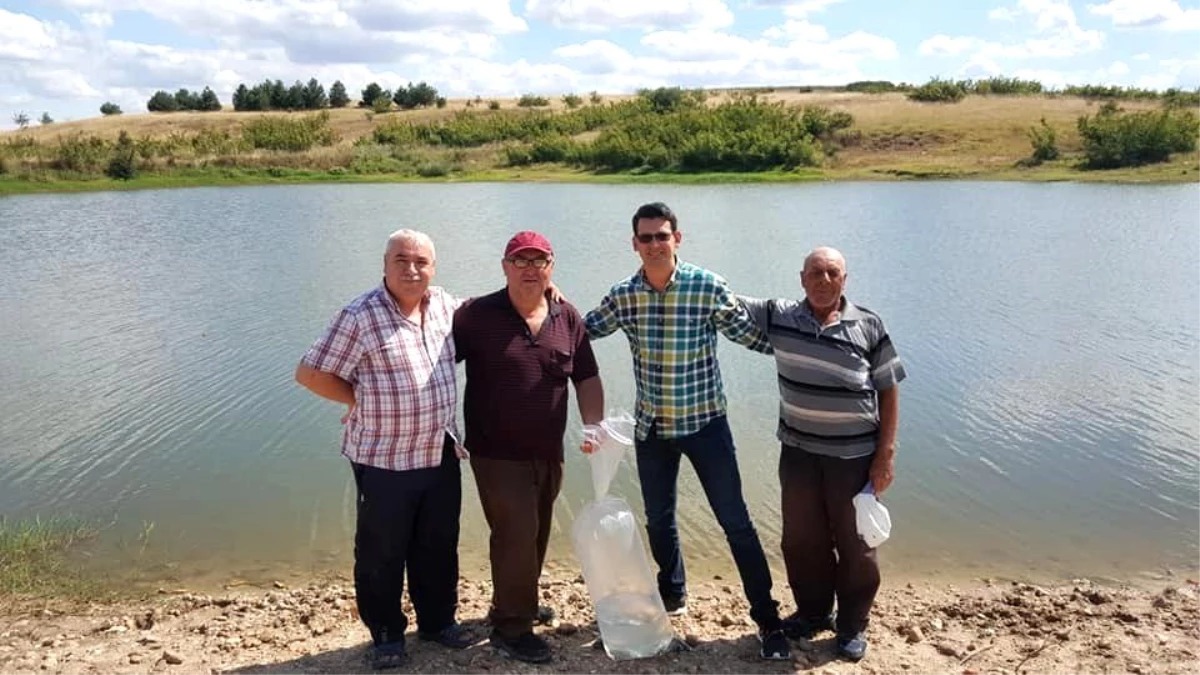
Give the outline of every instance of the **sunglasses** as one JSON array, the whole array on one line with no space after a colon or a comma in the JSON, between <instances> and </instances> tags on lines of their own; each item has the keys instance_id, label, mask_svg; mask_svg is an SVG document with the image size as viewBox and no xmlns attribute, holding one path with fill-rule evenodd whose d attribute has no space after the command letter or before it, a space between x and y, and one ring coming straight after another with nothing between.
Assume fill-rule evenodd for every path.
<instances>
[{"instance_id":1,"label":"sunglasses","mask_svg":"<svg viewBox=\"0 0 1200 675\"><path fill-rule=\"evenodd\" d=\"M637 234L636 237L639 242L643 244L648 244L655 241L660 242L667 242L672 238L674 233L668 232L659 232L651 234Z\"/></svg>"},{"instance_id":2,"label":"sunglasses","mask_svg":"<svg viewBox=\"0 0 1200 675\"><path fill-rule=\"evenodd\" d=\"M506 259L513 266L518 269L524 269L532 266L537 269L543 269L549 266L552 261L547 258L538 258L532 259L511 257Z\"/></svg>"}]
</instances>

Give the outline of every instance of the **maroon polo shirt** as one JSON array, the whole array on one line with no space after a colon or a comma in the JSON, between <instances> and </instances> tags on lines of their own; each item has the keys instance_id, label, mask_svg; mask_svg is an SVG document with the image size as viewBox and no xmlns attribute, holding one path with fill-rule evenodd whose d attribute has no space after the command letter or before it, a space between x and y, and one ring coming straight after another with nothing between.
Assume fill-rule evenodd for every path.
<instances>
[{"instance_id":1,"label":"maroon polo shirt","mask_svg":"<svg viewBox=\"0 0 1200 675\"><path fill-rule=\"evenodd\" d=\"M582 317L569 303L550 303L548 313L537 336L531 334L525 321L513 306L506 289L468 301L455 313L453 327L457 361L466 361L466 383L464 401L465 435L463 443L472 454L487 458L513 460L563 460L563 439L568 413L568 380L578 383L598 375L598 369Z\"/></svg>"}]
</instances>

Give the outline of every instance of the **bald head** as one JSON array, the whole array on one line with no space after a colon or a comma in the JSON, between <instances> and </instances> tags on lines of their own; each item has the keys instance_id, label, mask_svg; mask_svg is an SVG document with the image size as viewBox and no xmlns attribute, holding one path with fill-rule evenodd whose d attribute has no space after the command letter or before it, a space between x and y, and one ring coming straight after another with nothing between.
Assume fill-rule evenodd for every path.
<instances>
[{"instance_id":1,"label":"bald head","mask_svg":"<svg viewBox=\"0 0 1200 675\"><path fill-rule=\"evenodd\" d=\"M829 247L817 247L806 257L801 275L801 280L809 305L818 317L826 317L840 306L846 280L846 266L844 256L836 249Z\"/></svg>"},{"instance_id":2,"label":"bald head","mask_svg":"<svg viewBox=\"0 0 1200 675\"><path fill-rule=\"evenodd\" d=\"M822 246L813 249L805 258L802 272L807 271L814 262L819 261L829 261L837 264L844 275L846 271L846 264L844 256L841 252L834 248L826 246Z\"/></svg>"}]
</instances>

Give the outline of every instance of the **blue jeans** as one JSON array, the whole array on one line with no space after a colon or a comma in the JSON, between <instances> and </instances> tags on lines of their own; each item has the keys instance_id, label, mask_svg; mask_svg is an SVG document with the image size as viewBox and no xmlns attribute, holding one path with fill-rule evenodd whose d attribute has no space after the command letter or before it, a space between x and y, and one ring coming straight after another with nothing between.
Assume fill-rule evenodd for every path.
<instances>
[{"instance_id":1,"label":"blue jeans","mask_svg":"<svg viewBox=\"0 0 1200 675\"><path fill-rule=\"evenodd\" d=\"M751 609L751 618L760 626L767 629L777 628L779 623L778 606L771 596L772 584L769 566L743 497L734 445L726 417L721 416L692 435L671 439L658 438L656 426L652 426L646 440L636 442L637 467L646 512L647 530L652 554L659 568L657 579L660 593L664 598L686 598L685 572L676 522L677 481L681 457L686 456L694 468L711 508L726 536Z\"/></svg>"}]
</instances>

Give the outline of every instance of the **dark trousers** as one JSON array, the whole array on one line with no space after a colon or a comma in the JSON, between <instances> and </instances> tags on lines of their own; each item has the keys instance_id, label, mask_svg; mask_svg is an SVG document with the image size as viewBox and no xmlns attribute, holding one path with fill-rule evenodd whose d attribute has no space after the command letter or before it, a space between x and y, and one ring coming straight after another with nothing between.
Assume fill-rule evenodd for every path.
<instances>
[{"instance_id":1,"label":"dark trousers","mask_svg":"<svg viewBox=\"0 0 1200 675\"><path fill-rule=\"evenodd\" d=\"M875 550L868 548L857 532L853 498L867 482L873 455L854 459L842 459L814 454L785 444L780 452L779 475L781 483L783 528L782 551L793 596L800 616L811 620L829 615L836 599L838 633L853 634L866 630L870 610L880 583L880 574Z\"/></svg>"},{"instance_id":2,"label":"dark trousers","mask_svg":"<svg viewBox=\"0 0 1200 675\"><path fill-rule=\"evenodd\" d=\"M764 628L773 629L779 625L778 605L771 597L772 582L769 567L756 530L750 518L743 495L735 448L726 417L721 416L692 435L671 439L661 439L657 433L657 426L652 426L646 440L636 442L637 467L646 513L648 537L652 554L659 568L657 579L660 593L665 599L686 597L686 579L676 520L677 481L681 457L686 456L692 464L712 510L725 534L750 605L752 619Z\"/></svg>"},{"instance_id":3,"label":"dark trousers","mask_svg":"<svg viewBox=\"0 0 1200 675\"><path fill-rule=\"evenodd\" d=\"M416 614L418 629L423 632L437 632L454 623L457 604L459 518L461 507L461 474L453 443L447 437L440 466L422 469L395 471L352 463L358 493L354 575L359 614L376 644L402 640L408 621L401 608L406 570L408 577L410 598Z\"/></svg>"},{"instance_id":4,"label":"dark trousers","mask_svg":"<svg viewBox=\"0 0 1200 675\"><path fill-rule=\"evenodd\" d=\"M473 456L470 460L485 517L490 529L489 549L493 587L492 607L490 617L494 629L503 637L514 638L532 630L538 607L538 581L544 561L553 519L553 505L562 485L562 462L543 460L502 460Z\"/></svg>"}]
</instances>

